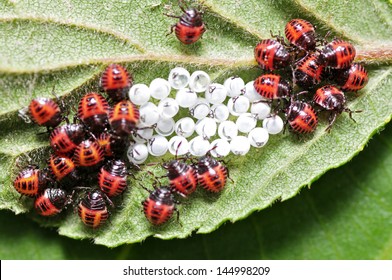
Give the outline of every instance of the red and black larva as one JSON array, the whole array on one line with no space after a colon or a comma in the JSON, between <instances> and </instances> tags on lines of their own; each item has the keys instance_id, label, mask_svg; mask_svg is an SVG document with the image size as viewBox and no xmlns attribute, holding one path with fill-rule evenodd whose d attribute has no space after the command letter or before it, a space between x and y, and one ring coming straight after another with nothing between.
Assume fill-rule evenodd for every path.
<instances>
[{"instance_id":1,"label":"red and black larva","mask_svg":"<svg viewBox=\"0 0 392 280\"><path fill-rule=\"evenodd\" d=\"M53 178L62 186L66 189L70 189L76 185L81 181L82 177L80 173L72 159L66 157L60 156L51 155L49 161L49 169Z\"/></svg>"},{"instance_id":2,"label":"red and black larva","mask_svg":"<svg viewBox=\"0 0 392 280\"><path fill-rule=\"evenodd\" d=\"M71 196L67 194L65 190L58 188L47 188L36 198L34 203L34 207L37 213L42 216L54 216L62 212L66 207L66 206L72 202Z\"/></svg>"},{"instance_id":3,"label":"red and black larva","mask_svg":"<svg viewBox=\"0 0 392 280\"><path fill-rule=\"evenodd\" d=\"M356 53L355 47L350 43L339 39L336 39L326 45L322 50L318 58L318 62L322 65L337 69L344 69L349 67L353 61L355 57Z\"/></svg>"},{"instance_id":4,"label":"red and black larva","mask_svg":"<svg viewBox=\"0 0 392 280\"><path fill-rule=\"evenodd\" d=\"M167 170L167 176L169 180L170 184L170 188L172 191L177 193L184 197L187 197L195 191L198 183L197 175L196 171L192 165L178 159L174 159L165 163L161 166Z\"/></svg>"},{"instance_id":5,"label":"red and black larva","mask_svg":"<svg viewBox=\"0 0 392 280\"><path fill-rule=\"evenodd\" d=\"M100 83L102 88L108 95L112 100L117 102L123 100L127 99L128 92L131 87L133 83L133 79L129 72L123 66L116 64L111 64L105 70L101 77Z\"/></svg>"},{"instance_id":6,"label":"red and black larva","mask_svg":"<svg viewBox=\"0 0 392 280\"><path fill-rule=\"evenodd\" d=\"M196 165L197 171L198 181L201 186L208 191L215 193L221 192L225 187L227 182L228 174L228 170L226 166L222 164L219 160L213 158L208 154L199 159Z\"/></svg>"},{"instance_id":7,"label":"red and black larva","mask_svg":"<svg viewBox=\"0 0 392 280\"><path fill-rule=\"evenodd\" d=\"M198 41L206 30L206 28L202 18L202 12L193 7L185 7L179 2L179 6L183 13L181 16L166 14L166 16L179 19L179 21L171 27L171 33L174 31L177 38L182 43L187 45L192 44Z\"/></svg>"},{"instance_id":8,"label":"red and black larva","mask_svg":"<svg viewBox=\"0 0 392 280\"><path fill-rule=\"evenodd\" d=\"M114 197L122 194L126 190L127 186L127 179L128 173L126 165L124 161L119 159L114 159L108 161L100 170L98 174L98 184L100 189L104 193L109 197Z\"/></svg>"},{"instance_id":9,"label":"red and black larva","mask_svg":"<svg viewBox=\"0 0 392 280\"><path fill-rule=\"evenodd\" d=\"M145 189L151 193L146 200L142 202L144 214L149 222L154 225L157 226L161 225L165 223L172 217L173 213L177 210L176 206L178 202L176 201L172 191L169 187L163 186L157 188L152 191Z\"/></svg>"},{"instance_id":10,"label":"red and black larva","mask_svg":"<svg viewBox=\"0 0 392 280\"><path fill-rule=\"evenodd\" d=\"M105 196L98 190L94 190L96 191L91 191L87 193L83 199L79 202L78 207L78 214L83 223L87 226L91 228L95 229L101 226L106 223L106 222L109 217L109 212L107 206Z\"/></svg>"},{"instance_id":11,"label":"red and black larva","mask_svg":"<svg viewBox=\"0 0 392 280\"><path fill-rule=\"evenodd\" d=\"M109 122L111 129L112 133L119 136L129 136L132 132L136 130L136 125L138 124L140 116L138 107L131 102L127 100L123 100L116 104L113 109L110 110L109 117Z\"/></svg>"},{"instance_id":12,"label":"red and black larva","mask_svg":"<svg viewBox=\"0 0 392 280\"><path fill-rule=\"evenodd\" d=\"M258 94L267 99L274 99L289 98L292 92L292 88L290 84L279 75L275 74L266 74L258 77L254 82L254 87Z\"/></svg>"},{"instance_id":13,"label":"red and black larva","mask_svg":"<svg viewBox=\"0 0 392 280\"><path fill-rule=\"evenodd\" d=\"M87 94L81 99L79 103L77 116L83 124L87 126L88 130L94 133L100 133L106 130L108 125L108 121L109 107L107 100L101 95L94 92L92 92Z\"/></svg>"},{"instance_id":14,"label":"red and black larva","mask_svg":"<svg viewBox=\"0 0 392 280\"><path fill-rule=\"evenodd\" d=\"M311 53L306 56L297 62L294 66L294 73L293 71L294 79L294 83L303 88L307 89L311 88L315 86L321 82L323 73L325 66L319 62L319 54L315 53Z\"/></svg>"},{"instance_id":15,"label":"red and black larva","mask_svg":"<svg viewBox=\"0 0 392 280\"><path fill-rule=\"evenodd\" d=\"M128 137L123 137L107 132L103 132L105 133L101 133L97 139L97 141L100 146L104 152L105 157L111 158L114 157L122 157L122 156L128 148L130 144Z\"/></svg>"},{"instance_id":16,"label":"red and black larva","mask_svg":"<svg viewBox=\"0 0 392 280\"><path fill-rule=\"evenodd\" d=\"M340 86L341 90L347 92L355 92L365 87L368 81L368 74L366 70L362 65L357 63L353 63L349 68L343 69L332 69L332 77L338 86Z\"/></svg>"},{"instance_id":17,"label":"red and black larva","mask_svg":"<svg viewBox=\"0 0 392 280\"><path fill-rule=\"evenodd\" d=\"M301 19L293 19L287 23L285 27L285 35L289 42L297 47L306 51L311 51L315 49L317 40L316 39L316 35L314 26L309 22L305 20Z\"/></svg>"},{"instance_id":18,"label":"red and black larva","mask_svg":"<svg viewBox=\"0 0 392 280\"><path fill-rule=\"evenodd\" d=\"M35 197L39 195L46 187L49 184L50 180L46 171L46 169L42 170L39 169L38 166L30 165L23 169L14 180L14 187L16 191L23 195L30 197Z\"/></svg>"},{"instance_id":19,"label":"red and black larva","mask_svg":"<svg viewBox=\"0 0 392 280\"><path fill-rule=\"evenodd\" d=\"M290 126L294 132L301 134L311 133L314 132L318 124L318 117L316 112L310 104L304 102L298 101L294 101L292 100L289 106L285 109L286 121Z\"/></svg>"},{"instance_id":20,"label":"red and black larva","mask_svg":"<svg viewBox=\"0 0 392 280\"><path fill-rule=\"evenodd\" d=\"M61 110L58 104L51 99L47 98L40 97L32 100L29 104L27 114L33 122L41 126L44 126L49 128L53 128L58 126L62 122L64 118L62 114Z\"/></svg>"},{"instance_id":21,"label":"red and black larva","mask_svg":"<svg viewBox=\"0 0 392 280\"><path fill-rule=\"evenodd\" d=\"M104 159L104 152L100 146L96 141L92 140L84 140L78 145L72 158L72 159L76 166L88 169L94 169L101 164L101 163Z\"/></svg>"},{"instance_id":22,"label":"red and black larva","mask_svg":"<svg viewBox=\"0 0 392 280\"><path fill-rule=\"evenodd\" d=\"M73 124L66 124L58 127L54 129L50 135L50 144L56 154L61 156L64 155L71 155L79 144L83 141L86 135L86 132L82 124L71 123Z\"/></svg>"},{"instance_id":23,"label":"red and black larva","mask_svg":"<svg viewBox=\"0 0 392 280\"><path fill-rule=\"evenodd\" d=\"M258 64L262 69L267 71L271 71L283 68L288 66L291 60L290 54L286 48L281 43L276 40L266 39L257 44L254 50L255 59Z\"/></svg>"},{"instance_id":24,"label":"red and black larva","mask_svg":"<svg viewBox=\"0 0 392 280\"><path fill-rule=\"evenodd\" d=\"M329 118L328 117L329 124L326 130L329 131L335 121L337 116L344 112L348 112L351 119L355 121L352 117L353 112L358 113L362 111L351 111L346 105L346 99L344 93L336 87L331 85L327 85L317 89L317 90L313 98L313 101L324 109L331 112Z\"/></svg>"}]
</instances>

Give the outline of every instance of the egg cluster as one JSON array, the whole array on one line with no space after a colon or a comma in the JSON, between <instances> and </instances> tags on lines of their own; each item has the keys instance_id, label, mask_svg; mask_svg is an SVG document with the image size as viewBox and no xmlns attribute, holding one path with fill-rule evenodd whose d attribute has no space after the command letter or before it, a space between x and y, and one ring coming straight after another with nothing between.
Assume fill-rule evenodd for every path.
<instances>
[{"instance_id":1,"label":"egg cluster","mask_svg":"<svg viewBox=\"0 0 392 280\"><path fill-rule=\"evenodd\" d=\"M140 121L133 139L135 143L130 146L127 153L130 161L136 164L141 164L150 156L156 157L164 155L168 152L174 155L181 155L190 154L197 157L205 155L209 151L213 157L226 157L230 152L236 155L245 155L253 147L260 148L268 142L269 134L277 134L283 130L283 120L277 115L270 115L271 108L255 90L252 81L246 84L240 77L229 77L223 84L212 82L210 77L205 71L196 71L191 74L184 68L176 67L170 71L168 79L158 78L153 80L149 86L144 84L134 84L130 90L129 97L132 102L140 107ZM173 89L175 92L171 98L170 95ZM177 117L186 113L186 117ZM263 121L259 126L258 121Z\"/></svg>"}]
</instances>

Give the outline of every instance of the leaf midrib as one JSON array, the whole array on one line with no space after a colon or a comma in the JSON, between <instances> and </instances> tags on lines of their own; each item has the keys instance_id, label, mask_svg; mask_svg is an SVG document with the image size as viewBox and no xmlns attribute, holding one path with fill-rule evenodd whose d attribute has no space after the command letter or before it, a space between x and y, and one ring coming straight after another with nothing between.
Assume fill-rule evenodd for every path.
<instances>
[{"instance_id":1,"label":"leaf midrib","mask_svg":"<svg viewBox=\"0 0 392 280\"><path fill-rule=\"evenodd\" d=\"M143 47L141 43L135 40L130 37L126 36L126 34L120 33L108 28L103 28L97 25L91 24L90 25L85 23L83 24L79 22L67 21L63 21L53 17L47 16L48 17L25 16L19 16L3 17L2 18L0 14L0 22L6 23L16 21L26 21L43 24L56 24L56 25L82 29L88 31L96 32L109 35L132 46L136 49L141 53L147 53L147 50Z\"/></svg>"}]
</instances>

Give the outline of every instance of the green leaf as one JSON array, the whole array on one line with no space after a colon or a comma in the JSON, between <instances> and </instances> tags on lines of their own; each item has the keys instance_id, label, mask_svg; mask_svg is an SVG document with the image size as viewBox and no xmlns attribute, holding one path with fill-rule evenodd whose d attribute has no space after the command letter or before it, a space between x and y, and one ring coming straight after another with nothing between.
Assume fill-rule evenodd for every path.
<instances>
[{"instance_id":1,"label":"green leaf","mask_svg":"<svg viewBox=\"0 0 392 280\"><path fill-rule=\"evenodd\" d=\"M97 231L87 230L71 210L64 218L50 222L32 215L41 225L58 225L60 234L75 238L92 238L97 243L112 247L125 243L139 242L152 235L163 239L184 238L193 232L209 233L228 220L233 222L245 218L253 212L267 207L278 200L286 200L296 195L302 186L309 185L328 170L342 165L363 149L370 137L390 120L392 103L389 93L392 83L392 62L391 7L384 1L336 1L329 3L318 1L236 1L202 1L208 28L201 41L191 46L181 45L173 35L165 36L174 20L165 16L168 4L175 14L180 12L176 2L146 1L142 4L137 1L34 1L0 1L0 38L8 38L2 45L0 72L0 208L9 209L17 213L28 212L32 202L25 198L19 200L19 195L13 190L12 180L20 168L17 162L25 162L28 157L37 162L44 162L49 153L47 136L36 134L44 129L23 123L17 116L17 110L27 105L32 98L38 96L50 96L54 85L56 93L73 111L80 97L86 92L97 89L100 72L111 62L122 63L133 71L135 82L148 84L155 77L166 77L172 67L180 65L191 71L201 69L208 72L219 83L234 73L249 81L260 75L253 58L253 48L260 39L270 37L270 31L282 33L285 23L295 16L313 21L323 34L326 30L354 42L358 52L358 60L368 64L370 82L359 96L350 95L349 109L364 111L355 115L356 124L346 115L340 116L329 134L324 131L327 124L325 116L321 116L320 127L313 136L299 138L291 134L272 136L267 146L259 150L254 150L245 157L228 158L228 166L234 183L229 182L225 191L220 196L212 196L200 190L180 207L181 227L174 219L164 227L154 228L147 223L141 211L140 203L147 195L139 186L140 181L134 180L121 205L113 214L110 224ZM152 178L145 172L139 172L136 177L149 187ZM148 168L157 174L164 173L156 166Z\"/></svg>"},{"instance_id":2,"label":"green leaf","mask_svg":"<svg viewBox=\"0 0 392 280\"><path fill-rule=\"evenodd\" d=\"M392 209L392 189L390 185L392 174L392 127L391 122L383 132L372 139L367 148L350 162L341 168L328 172L312 185L312 189L303 189L300 194L291 200L276 204L272 207L258 213L254 213L244 220L233 224L227 223L211 234L196 234L186 239L162 240L150 238L139 244L125 245L112 249L94 245L88 240L74 240L58 236L54 230L40 228L32 221L22 214L17 216L5 211L0 212L0 254L0 259L290 259L392 259L391 243L392 229L391 215ZM10 223L13 227L4 227Z\"/></svg>"}]
</instances>

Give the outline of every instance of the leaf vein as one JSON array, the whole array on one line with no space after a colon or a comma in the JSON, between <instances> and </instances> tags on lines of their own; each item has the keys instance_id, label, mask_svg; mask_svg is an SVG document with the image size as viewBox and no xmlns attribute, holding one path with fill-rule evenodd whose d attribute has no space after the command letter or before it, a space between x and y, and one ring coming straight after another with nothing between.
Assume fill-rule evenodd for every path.
<instances>
[{"instance_id":1,"label":"leaf vein","mask_svg":"<svg viewBox=\"0 0 392 280\"><path fill-rule=\"evenodd\" d=\"M56 18L48 17L41 17L23 16L25 17L17 16L5 17L0 15L0 21L5 23L10 22L19 21L24 22L22 21L34 22L42 24L56 24L61 26L65 26L74 28L78 28L89 31L97 32L109 35L132 46L141 53L146 53L146 49L137 41L121 33L112 30L107 28L103 28L96 25L83 24L81 23L68 21L66 20L63 21Z\"/></svg>"}]
</instances>

